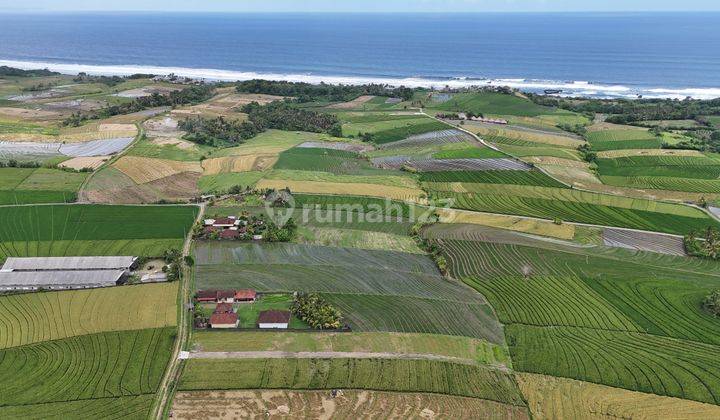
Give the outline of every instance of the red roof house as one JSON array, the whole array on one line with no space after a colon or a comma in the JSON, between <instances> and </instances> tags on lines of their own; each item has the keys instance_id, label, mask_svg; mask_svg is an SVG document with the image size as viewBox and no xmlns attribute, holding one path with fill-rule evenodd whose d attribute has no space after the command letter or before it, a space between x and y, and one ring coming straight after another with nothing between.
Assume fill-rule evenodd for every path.
<instances>
[{"instance_id":1,"label":"red roof house","mask_svg":"<svg viewBox=\"0 0 720 420\"><path fill-rule=\"evenodd\" d=\"M231 303L218 303L214 311L215 314L224 313L228 313L233 312L233 304Z\"/></svg>"},{"instance_id":2,"label":"red roof house","mask_svg":"<svg viewBox=\"0 0 720 420\"><path fill-rule=\"evenodd\" d=\"M216 300L218 303L222 302L229 303L233 303L234 301L235 291L233 290L221 290L216 292Z\"/></svg>"},{"instance_id":3,"label":"red roof house","mask_svg":"<svg viewBox=\"0 0 720 420\"><path fill-rule=\"evenodd\" d=\"M259 328L264 328L287 329L291 316L290 311L276 310L269 310L260 312L257 323Z\"/></svg>"},{"instance_id":4,"label":"red roof house","mask_svg":"<svg viewBox=\"0 0 720 420\"><path fill-rule=\"evenodd\" d=\"M217 298L217 291L213 290L199 290L196 295L196 298L198 302L215 302Z\"/></svg>"},{"instance_id":5,"label":"red roof house","mask_svg":"<svg viewBox=\"0 0 720 420\"><path fill-rule=\"evenodd\" d=\"M252 289L241 289L235 291L235 295L234 298L237 303L237 301L244 302L251 302L256 300L256 291Z\"/></svg>"},{"instance_id":6,"label":"red roof house","mask_svg":"<svg viewBox=\"0 0 720 420\"><path fill-rule=\"evenodd\" d=\"M211 315L209 323L212 328L236 328L238 324L238 315L232 311L228 313L215 313Z\"/></svg>"}]
</instances>

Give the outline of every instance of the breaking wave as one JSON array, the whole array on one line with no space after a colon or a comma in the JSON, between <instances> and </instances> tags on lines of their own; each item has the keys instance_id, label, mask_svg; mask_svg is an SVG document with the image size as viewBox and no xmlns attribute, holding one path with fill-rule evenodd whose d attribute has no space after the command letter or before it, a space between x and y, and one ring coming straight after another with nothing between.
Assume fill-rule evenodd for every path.
<instances>
[{"instance_id":1,"label":"breaking wave","mask_svg":"<svg viewBox=\"0 0 720 420\"><path fill-rule=\"evenodd\" d=\"M543 92L547 90L560 90L559 96L576 96L600 98L659 98L682 99L689 97L696 99L712 99L720 97L720 88L703 88L695 87L673 88L628 86L604 83L595 83L587 81L561 81L509 78L482 78L461 77L447 78L356 76L247 72L230 70L140 65L97 65L5 60L0 60L0 65L26 69L45 68L67 74L76 74L80 72L97 75L128 75L136 73L146 73L164 75L173 73L179 76L216 81L239 81L255 79L280 80L297 82L343 84L359 84L374 83L398 86L437 88L461 88L475 86L507 86L529 92Z\"/></svg>"}]
</instances>

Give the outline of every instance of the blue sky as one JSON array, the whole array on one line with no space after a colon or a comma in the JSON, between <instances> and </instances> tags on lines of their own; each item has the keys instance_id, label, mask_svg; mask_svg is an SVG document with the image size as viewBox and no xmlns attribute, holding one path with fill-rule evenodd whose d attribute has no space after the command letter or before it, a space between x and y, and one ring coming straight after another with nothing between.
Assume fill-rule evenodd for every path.
<instances>
[{"instance_id":1,"label":"blue sky","mask_svg":"<svg viewBox=\"0 0 720 420\"><path fill-rule=\"evenodd\" d=\"M0 0L0 11L20 12L25 11L121 11L129 10L144 11L189 11L242 12L398 12L402 11L417 12L442 12L461 11L480 12L484 11L505 12L596 11L720 11L720 3L716 0L523 0L121 0L107 0L103 1L91 0Z\"/></svg>"}]
</instances>

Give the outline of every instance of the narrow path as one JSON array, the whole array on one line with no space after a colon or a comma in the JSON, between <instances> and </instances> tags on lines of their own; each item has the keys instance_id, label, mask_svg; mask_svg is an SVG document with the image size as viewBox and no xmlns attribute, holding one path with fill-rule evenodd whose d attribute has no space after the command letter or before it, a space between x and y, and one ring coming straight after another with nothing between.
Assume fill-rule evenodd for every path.
<instances>
[{"instance_id":1,"label":"narrow path","mask_svg":"<svg viewBox=\"0 0 720 420\"><path fill-rule=\"evenodd\" d=\"M185 303L190 302L191 293L190 286L190 268L185 267L182 276L178 302L179 310L179 315L177 336L171 357L164 375L161 382L158 387L155 404L152 417L159 419L163 419L166 411L166 406L171 402L174 389L179 379L181 362L179 358L179 354L185 347L188 341L190 332L188 326L190 320L188 318L188 311L184 308ZM192 227L183 246L182 257L190 255L192 243ZM196 219L196 223L202 219L206 209L206 203L199 204L199 211Z\"/></svg>"},{"instance_id":2,"label":"narrow path","mask_svg":"<svg viewBox=\"0 0 720 420\"><path fill-rule=\"evenodd\" d=\"M431 354L409 353L373 352L345 352L325 351L303 352L269 351L245 351L243 352L192 352L188 355L190 359L283 359L287 358L308 359L341 359L345 358L364 359L391 359L414 360L430 360L477 365L476 361L471 359Z\"/></svg>"}]
</instances>

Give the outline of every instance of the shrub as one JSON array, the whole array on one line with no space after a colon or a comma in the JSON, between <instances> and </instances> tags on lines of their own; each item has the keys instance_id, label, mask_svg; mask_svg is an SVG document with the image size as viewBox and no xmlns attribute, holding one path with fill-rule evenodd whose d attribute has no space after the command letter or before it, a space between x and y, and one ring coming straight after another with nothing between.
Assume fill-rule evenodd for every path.
<instances>
[{"instance_id":1,"label":"shrub","mask_svg":"<svg viewBox=\"0 0 720 420\"><path fill-rule=\"evenodd\" d=\"M716 317L720 317L720 290L715 290L703 300L703 308L712 315Z\"/></svg>"},{"instance_id":2,"label":"shrub","mask_svg":"<svg viewBox=\"0 0 720 420\"><path fill-rule=\"evenodd\" d=\"M314 294L296 293L292 308L292 312L302 320L315 329L337 329L341 327L342 315L340 311L327 302L319 294Z\"/></svg>"}]
</instances>

